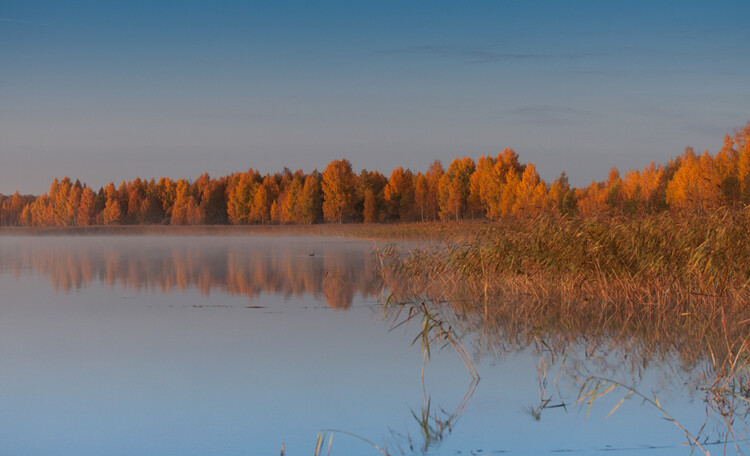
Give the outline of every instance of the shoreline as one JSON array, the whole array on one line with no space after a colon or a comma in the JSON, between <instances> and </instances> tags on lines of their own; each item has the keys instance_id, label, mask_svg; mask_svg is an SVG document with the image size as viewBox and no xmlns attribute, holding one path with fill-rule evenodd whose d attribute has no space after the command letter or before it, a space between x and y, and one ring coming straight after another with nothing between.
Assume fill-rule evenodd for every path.
<instances>
[{"instance_id":1,"label":"shoreline","mask_svg":"<svg viewBox=\"0 0 750 456\"><path fill-rule=\"evenodd\" d=\"M393 240L464 240L474 237L495 222L481 221L463 221L459 223L453 222L424 222L389 224L324 224L302 225L109 225L30 227L0 227L0 236L100 236L117 235L121 236L136 235L159 236L235 236L239 235L258 236L280 236L289 235L343 237L364 239Z\"/></svg>"},{"instance_id":2,"label":"shoreline","mask_svg":"<svg viewBox=\"0 0 750 456\"><path fill-rule=\"evenodd\" d=\"M490 228L503 225L507 226L508 222L498 222L483 220L469 220L457 222L375 223L371 224L353 223L325 223L309 225L104 225L82 226L44 226L24 227L12 226L0 227L0 236L134 236L138 235L153 236L319 236L382 240L412 241L416 240L427 241L464 241L476 238Z\"/></svg>"}]
</instances>

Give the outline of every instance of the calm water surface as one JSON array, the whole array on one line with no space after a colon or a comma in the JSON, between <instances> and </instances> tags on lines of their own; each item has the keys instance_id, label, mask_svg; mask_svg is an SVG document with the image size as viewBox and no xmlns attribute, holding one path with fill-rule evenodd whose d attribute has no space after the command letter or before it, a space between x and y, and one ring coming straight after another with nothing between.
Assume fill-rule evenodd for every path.
<instances>
[{"instance_id":1,"label":"calm water surface","mask_svg":"<svg viewBox=\"0 0 750 456\"><path fill-rule=\"evenodd\" d=\"M687 428L696 432L706 419L705 405L693 382L700 365L687 369L667 354L659 360L642 359L622 348L593 349L584 339L567 350L566 356L552 356L542 343L485 345L478 342L481 329L463 325L464 339L482 378L475 383L454 350L433 348L422 379L423 353L412 342L419 330L419 321L393 330L393 315L385 315L381 306L385 294L376 277L370 242L325 238L224 236L220 237L114 236L42 237L0 236L0 411L0 455L224 455L279 454L283 441L288 455L313 455L318 432L335 428L331 455L381 454L347 432L366 438L395 454L544 454L567 452L582 454L689 454L684 435L655 408L632 398L609 418L604 418L625 393L615 391L596 402L590 411L575 403L581 380L592 374L615 378L659 398L661 404ZM709 419L707 429L717 428L710 441L721 438L722 424ZM721 455L722 445L708 445L711 451ZM451 324L461 329L460 317Z\"/></svg>"}]
</instances>

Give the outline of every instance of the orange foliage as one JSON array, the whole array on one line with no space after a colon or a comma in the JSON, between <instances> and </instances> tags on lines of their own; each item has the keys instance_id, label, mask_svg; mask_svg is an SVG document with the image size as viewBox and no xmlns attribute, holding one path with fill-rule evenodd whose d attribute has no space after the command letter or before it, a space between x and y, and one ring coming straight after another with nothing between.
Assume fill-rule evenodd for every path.
<instances>
[{"instance_id":1,"label":"orange foliage","mask_svg":"<svg viewBox=\"0 0 750 456\"><path fill-rule=\"evenodd\" d=\"M439 194L440 218L444 220L457 220L463 218L467 209L467 201L470 191L470 183L471 177L477 167L474 162L470 157L465 157L461 159L456 159L452 162L447 171L440 179L439 184Z\"/></svg>"},{"instance_id":2,"label":"orange foliage","mask_svg":"<svg viewBox=\"0 0 750 456\"><path fill-rule=\"evenodd\" d=\"M612 168L606 180L592 183L586 188L572 189L564 173L550 186L541 179L533 163L521 164L514 150L506 149L495 157L484 156L475 161L468 157L454 159L446 172L437 160L423 173L397 167L388 179L377 171L363 170L357 177L346 159L332 161L322 173L285 170L281 173L263 176L253 169L216 179L204 173L192 183L183 178L175 182L168 178L122 182L118 189L112 182L95 192L84 184L66 177L53 180L47 193L38 196L14 194L10 196L0 195L0 224L7 226L59 226L105 224L201 224L300 223L365 221L455 220L470 217L498 218L535 216L542 213L580 214L585 215L644 214L667 210L710 210L722 206L750 205L750 125L724 136L722 148L714 155L708 152L698 155L689 148L680 156L663 165L652 163L640 170L628 170L622 178L617 168Z\"/></svg>"},{"instance_id":3,"label":"orange foliage","mask_svg":"<svg viewBox=\"0 0 750 456\"><path fill-rule=\"evenodd\" d=\"M333 222L339 222L349 221L354 217L355 189L356 178L352 170L350 162L345 159L332 161L327 167L322 174L322 188L324 201L322 207L324 217L326 221Z\"/></svg>"}]
</instances>

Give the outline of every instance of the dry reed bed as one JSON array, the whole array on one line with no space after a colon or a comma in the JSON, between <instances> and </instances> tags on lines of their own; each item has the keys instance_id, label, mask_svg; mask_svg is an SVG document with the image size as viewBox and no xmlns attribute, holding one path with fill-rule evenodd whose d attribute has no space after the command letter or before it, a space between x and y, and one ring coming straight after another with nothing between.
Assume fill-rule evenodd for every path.
<instances>
[{"instance_id":1,"label":"dry reed bed","mask_svg":"<svg viewBox=\"0 0 750 456\"><path fill-rule=\"evenodd\" d=\"M708 416L716 416L725 421L724 446L743 444L745 419L750 409L750 207L737 211L719 211L705 214L659 215L637 218L540 218L522 221L507 221L485 227L469 241L437 244L409 251L392 244L378 253L381 276L392 292L390 301L401 305L386 305L386 315L397 325L407 307L409 316L420 312L429 317L430 327L440 331L432 340L445 340L444 333L460 341L470 334L475 350L501 352L534 345L556 356L568 355L583 343L587 360L568 372L582 383L579 400L591 405L598 398L616 389L625 394L619 404L633 394L654 406L685 433L688 443L708 454L698 441L707 436L703 429L688 431L652 398L615 379L624 374L637 378L647 363L678 359L681 368L691 373L692 386L703 392ZM599 362L594 371L586 370L593 357Z\"/></svg>"},{"instance_id":2,"label":"dry reed bed","mask_svg":"<svg viewBox=\"0 0 750 456\"><path fill-rule=\"evenodd\" d=\"M434 245L406 252L392 246L381 251L379 257L384 279L399 300L428 299L447 301L466 318L479 318L484 326L495 326L520 343L543 332L548 337L578 338L604 336L622 339L636 336L646 350L664 353L676 349L688 364L708 355L718 370L747 362L747 345L750 314L750 208L735 211L725 210L702 214L658 215L636 218L559 218L543 217L484 225L481 232L469 241Z\"/></svg>"}]
</instances>

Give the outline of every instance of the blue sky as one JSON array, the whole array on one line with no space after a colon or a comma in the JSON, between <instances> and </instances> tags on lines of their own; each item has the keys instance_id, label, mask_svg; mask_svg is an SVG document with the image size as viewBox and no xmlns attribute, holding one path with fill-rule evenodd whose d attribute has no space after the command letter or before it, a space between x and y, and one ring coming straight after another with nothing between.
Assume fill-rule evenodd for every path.
<instances>
[{"instance_id":1,"label":"blue sky","mask_svg":"<svg viewBox=\"0 0 750 456\"><path fill-rule=\"evenodd\" d=\"M143 2L49 2L2 0L0 14L0 192L44 193L53 177L68 175L98 187L108 182L161 176L194 178L206 171L216 176L253 167L264 173L284 169L322 169L332 160L346 156L356 169L377 169L387 174L398 165L424 171L435 158L447 165L454 157L493 154L512 146L524 161L535 162L543 178L552 180L564 169L576 186L603 179L612 165L623 171L680 154L687 145L714 151L721 147L723 134L750 120L750 1L701 2L503 1L405 1Z\"/></svg>"}]
</instances>

